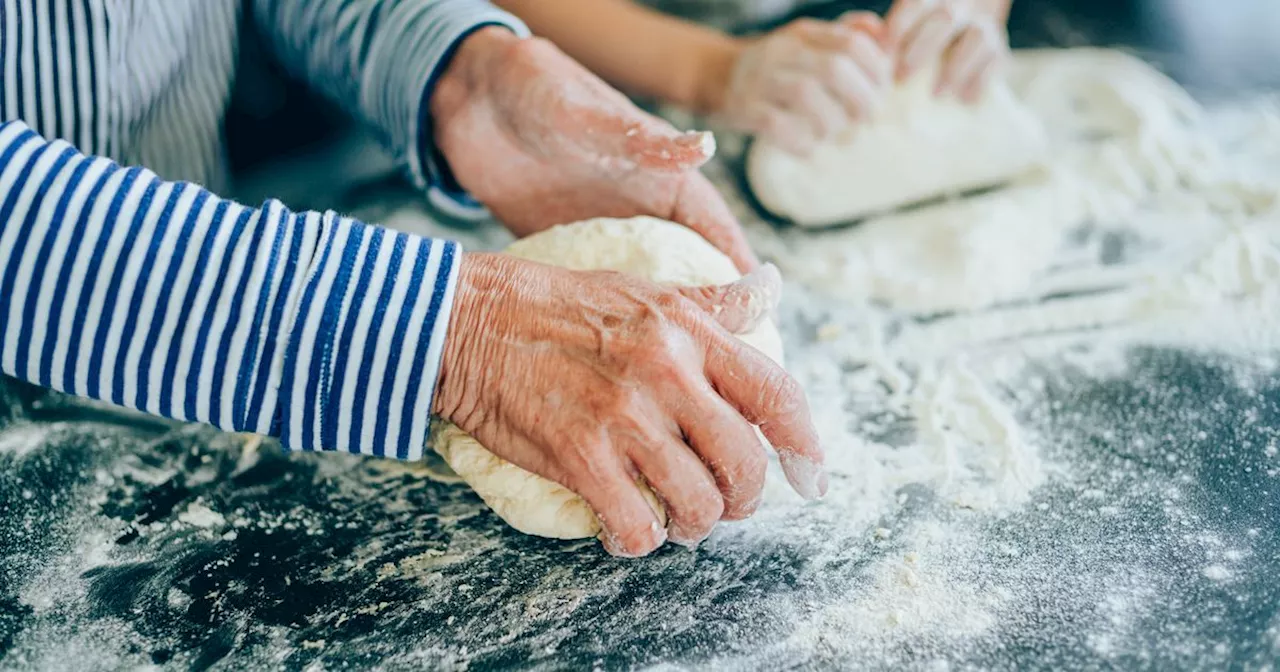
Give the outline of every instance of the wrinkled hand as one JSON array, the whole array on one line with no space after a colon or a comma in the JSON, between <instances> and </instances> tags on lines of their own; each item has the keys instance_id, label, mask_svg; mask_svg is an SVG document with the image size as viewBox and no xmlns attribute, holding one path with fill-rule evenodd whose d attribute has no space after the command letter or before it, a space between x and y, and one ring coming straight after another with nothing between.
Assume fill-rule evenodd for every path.
<instances>
[{"instance_id":1,"label":"wrinkled hand","mask_svg":"<svg viewBox=\"0 0 1280 672\"><path fill-rule=\"evenodd\" d=\"M754 41L744 48L734 67L717 114L736 128L762 136L796 154L806 154L821 141L853 122L874 116L891 81L891 61L877 41L881 26L878 16L868 12L853 12L833 23L801 18Z\"/></svg>"},{"instance_id":2,"label":"wrinkled hand","mask_svg":"<svg viewBox=\"0 0 1280 672\"><path fill-rule=\"evenodd\" d=\"M974 5L973 0L896 0L887 15L885 23L885 41L896 62L895 76L898 81L903 81L919 70L933 63L939 63L938 77L934 91L935 95L957 95L966 102L974 102L979 98L993 73L1007 59L1009 52L1006 31L988 12Z\"/></svg>"},{"instance_id":3,"label":"wrinkled hand","mask_svg":"<svg viewBox=\"0 0 1280 672\"><path fill-rule=\"evenodd\" d=\"M465 39L432 94L431 107L436 142L461 184L519 237L556 225L594 217L656 216L688 226L729 256L744 273L759 265L740 227L720 195L697 169L714 154L714 141L709 133L684 133L635 107L630 101L543 39L520 39L503 28L485 28Z\"/></svg>"},{"instance_id":4,"label":"wrinkled hand","mask_svg":"<svg viewBox=\"0 0 1280 672\"><path fill-rule=\"evenodd\" d=\"M629 557L645 555L669 540L691 545L707 537L718 520L742 519L754 511L761 495L767 459L753 424L775 445L790 484L806 498L820 497L826 488L823 460L804 395L795 380L767 357L730 335L749 329L775 306L781 285L775 268L767 265L735 284L717 288L670 289L620 273L571 271L495 254L468 254L463 257L460 280L434 409L506 460L559 483L582 496L603 524L602 542L609 553ZM667 507L670 525L664 530L635 483L641 476Z\"/></svg>"}]
</instances>

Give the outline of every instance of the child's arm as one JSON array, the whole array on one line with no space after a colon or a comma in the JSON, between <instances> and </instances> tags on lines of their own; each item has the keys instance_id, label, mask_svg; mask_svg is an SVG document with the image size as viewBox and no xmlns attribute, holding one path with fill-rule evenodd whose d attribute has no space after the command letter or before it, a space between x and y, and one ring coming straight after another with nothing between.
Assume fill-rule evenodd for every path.
<instances>
[{"instance_id":1,"label":"child's arm","mask_svg":"<svg viewBox=\"0 0 1280 672\"><path fill-rule=\"evenodd\" d=\"M534 33L550 40L589 69L616 86L633 94L655 98L699 112L714 112L720 107L725 86L744 45L733 38L718 31L662 14L627 0L495 0L495 4L520 17Z\"/></svg>"},{"instance_id":2,"label":"child's arm","mask_svg":"<svg viewBox=\"0 0 1280 672\"><path fill-rule=\"evenodd\" d=\"M756 39L742 40L640 7L629 0L495 0L520 18L536 33L547 38L590 69L621 88L719 118L722 122L743 131L762 135L797 153L805 153L825 137L874 112L889 81L889 61L877 41L881 26L878 16L858 12L833 23L801 19Z\"/></svg>"}]
</instances>

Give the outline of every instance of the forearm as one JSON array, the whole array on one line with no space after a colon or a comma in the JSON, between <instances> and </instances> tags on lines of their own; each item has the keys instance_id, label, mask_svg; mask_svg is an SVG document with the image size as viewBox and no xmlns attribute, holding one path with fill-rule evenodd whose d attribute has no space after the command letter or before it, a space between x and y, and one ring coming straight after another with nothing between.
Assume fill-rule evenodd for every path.
<instances>
[{"instance_id":1,"label":"forearm","mask_svg":"<svg viewBox=\"0 0 1280 672\"><path fill-rule=\"evenodd\" d=\"M521 18L535 34L548 38L569 55L614 85L635 94L652 97L698 111L718 108L720 94L741 48L734 38L709 28L658 13L626 0L494 0L497 4Z\"/></svg>"},{"instance_id":2,"label":"forearm","mask_svg":"<svg viewBox=\"0 0 1280 672\"><path fill-rule=\"evenodd\" d=\"M458 251L454 244L394 233L329 213L292 213L275 201L255 210L220 198L193 184L165 182L149 171L79 154L66 142L47 142L18 121L0 124L0 371L33 383L167 417L280 437L288 449L336 450L415 457L423 448L456 275Z\"/></svg>"},{"instance_id":3,"label":"forearm","mask_svg":"<svg viewBox=\"0 0 1280 672\"><path fill-rule=\"evenodd\" d=\"M434 87L459 43L483 26L497 25L523 36L527 31L517 19L482 0L254 0L254 15L276 54L285 65L375 129L420 188L432 188L435 196L444 184L445 167L436 163L427 106Z\"/></svg>"}]
</instances>

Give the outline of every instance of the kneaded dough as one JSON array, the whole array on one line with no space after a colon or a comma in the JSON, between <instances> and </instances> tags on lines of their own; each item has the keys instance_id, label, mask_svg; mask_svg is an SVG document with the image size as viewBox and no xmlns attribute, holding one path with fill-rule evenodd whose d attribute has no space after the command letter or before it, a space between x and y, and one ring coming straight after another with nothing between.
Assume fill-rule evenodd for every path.
<instances>
[{"instance_id":1,"label":"kneaded dough","mask_svg":"<svg viewBox=\"0 0 1280 672\"><path fill-rule=\"evenodd\" d=\"M1044 125L1013 94L1005 82L993 81L980 101L970 106L952 97L933 97L934 71L924 71L890 93L875 121L854 125L804 158L793 155L765 141L754 142L747 158L747 177L754 195L766 209L801 226L822 226L851 221L914 203L1003 183L1042 162L1049 148Z\"/></svg>"},{"instance_id":2,"label":"kneaded dough","mask_svg":"<svg viewBox=\"0 0 1280 672\"><path fill-rule=\"evenodd\" d=\"M513 243L505 252L521 258L576 270L610 270L629 273L663 284L687 286L730 283L741 277L731 260L690 229L667 221L646 217L627 219L596 219L556 227ZM526 534L563 539L589 538L598 535L602 527L585 501L566 488L499 458L455 425L440 422L433 433L432 445L458 475L508 524ZM766 319L755 331L739 337L780 364L783 360L781 337L775 325ZM641 482L642 490L665 525L665 514L650 490Z\"/></svg>"}]
</instances>

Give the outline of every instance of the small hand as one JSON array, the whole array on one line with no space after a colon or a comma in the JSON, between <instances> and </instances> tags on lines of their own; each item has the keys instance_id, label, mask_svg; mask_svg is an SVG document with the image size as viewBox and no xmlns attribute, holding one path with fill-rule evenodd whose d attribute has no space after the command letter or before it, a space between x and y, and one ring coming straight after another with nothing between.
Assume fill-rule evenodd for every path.
<instances>
[{"instance_id":1,"label":"small hand","mask_svg":"<svg viewBox=\"0 0 1280 672\"><path fill-rule=\"evenodd\" d=\"M974 102L980 97L993 73L1006 59L1009 53L1006 32L987 11L975 6L971 0L896 0L886 17L885 40L896 62L895 78L901 82L931 63L939 63L938 77L934 91L935 95L957 94L964 102Z\"/></svg>"},{"instance_id":2,"label":"small hand","mask_svg":"<svg viewBox=\"0 0 1280 672\"><path fill-rule=\"evenodd\" d=\"M855 121L868 119L876 112L891 78L889 58L877 43L881 22L873 13L856 11L833 23L801 18L749 43L738 56L720 103L716 106L718 115L737 128L757 134L797 154L807 154L816 144Z\"/></svg>"},{"instance_id":3,"label":"small hand","mask_svg":"<svg viewBox=\"0 0 1280 672\"><path fill-rule=\"evenodd\" d=\"M718 521L749 517L760 501L767 459L754 425L776 446L789 483L806 498L820 497L827 489L822 456L804 395L795 380L767 357L730 335L749 329L774 308L781 283L775 268L766 266L731 286L675 290L619 273L571 271L495 254L466 254L464 258L434 410L513 464L562 484L583 497L603 524L602 542L611 554L632 557L648 554L667 540L691 545L705 538ZM636 484L641 476L668 509L669 525L664 530Z\"/></svg>"},{"instance_id":4,"label":"small hand","mask_svg":"<svg viewBox=\"0 0 1280 672\"><path fill-rule=\"evenodd\" d=\"M521 40L502 28L485 28L465 39L432 95L431 106L436 141L460 183L519 237L556 225L594 217L656 216L690 227L728 255L744 273L759 265L739 225L720 195L697 169L714 154L714 141L709 133L683 133L645 112L543 39Z\"/></svg>"}]
</instances>

